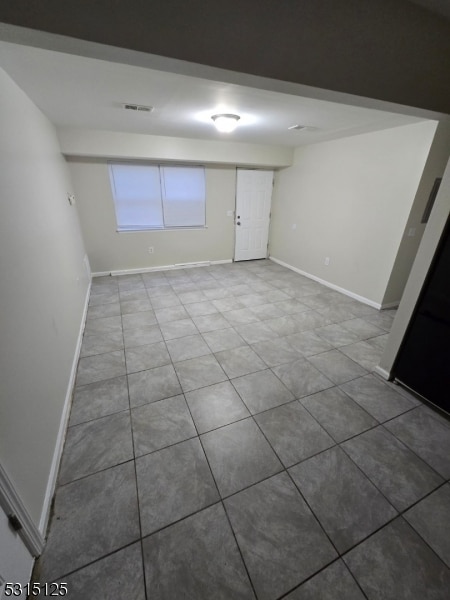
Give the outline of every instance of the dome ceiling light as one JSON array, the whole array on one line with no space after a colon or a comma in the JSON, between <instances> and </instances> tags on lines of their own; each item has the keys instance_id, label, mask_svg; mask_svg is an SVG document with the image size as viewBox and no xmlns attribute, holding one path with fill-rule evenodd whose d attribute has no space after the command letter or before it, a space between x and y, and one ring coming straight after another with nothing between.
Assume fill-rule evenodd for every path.
<instances>
[{"instance_id":1,"label":"dome ceiling light","mask_svg":"<svg viewBox=\"0 0 450 600\"><path fill-rule=\"evenodd\" d=\"M236 127L241 116L234 114L217 114L210 117L212 119L216 128L219 132L228 133L232 132Z\"/></svg>"}]
</instances>

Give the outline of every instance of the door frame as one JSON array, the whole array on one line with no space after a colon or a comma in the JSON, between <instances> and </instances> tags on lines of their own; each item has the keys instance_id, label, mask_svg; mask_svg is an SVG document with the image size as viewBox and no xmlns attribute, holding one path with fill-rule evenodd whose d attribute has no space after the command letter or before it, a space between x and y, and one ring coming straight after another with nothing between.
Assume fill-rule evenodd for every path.
<instances>
[{"instance_id":1,"label":"door frame","mask_svg":"<svg viewBox=\"0 0 450 600\"><path fill-rule=\"evenodd\" d=\"M44 538L32 519L8 476L0 462L0 506L8 517L10 514L15 515L18 519L22 527L17 534L21 539L23 543L33 557L38 557L42 552L45 542Z\"/></svg>"},{"instance_id":2,"label":"door frame","mask_svg":"<svg viewBox=\"0 0 450 600\"><path fill-rule=\"evenodd\" d=\"M245 260L263 260L269 258L269 245L270 233L272 210L272 198L275 176L275 170L270 168L256 168L236 167L235 199L234 216L234 243L233 262L245 262ZM270 202L269 221L267 230L268 238L265 257L258 259L240 259L236 260L236 255L237 223L236 225L237 217L237 191L238 175L238 171L268 172L272 173L272 190Z\"/></svg>"}]
</instances>

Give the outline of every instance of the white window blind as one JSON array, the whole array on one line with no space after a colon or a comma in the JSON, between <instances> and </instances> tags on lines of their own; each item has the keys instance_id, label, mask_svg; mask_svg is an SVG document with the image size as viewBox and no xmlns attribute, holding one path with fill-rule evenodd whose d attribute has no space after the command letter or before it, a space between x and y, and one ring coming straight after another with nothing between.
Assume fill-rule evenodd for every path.
<instances>
[{"instance_id":1,"label":"white window blind","mask_svg":"<svg viewBox=\"0 0 450 600\"><path fill-rule=\"evenodd\" d=\"M204 169L200 167L178 166L163 166L110 163L110 174L118 231L134 231L154 229L193 227L204 227L206 223L205 218L205 184Z\"/></svg>"}]
</instances>

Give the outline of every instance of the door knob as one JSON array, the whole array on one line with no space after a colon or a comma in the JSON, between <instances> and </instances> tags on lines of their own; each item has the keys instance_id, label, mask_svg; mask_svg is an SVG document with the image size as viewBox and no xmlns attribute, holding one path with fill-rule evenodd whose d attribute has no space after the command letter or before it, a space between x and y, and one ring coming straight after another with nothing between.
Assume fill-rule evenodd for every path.
<instances>
[{"instance_id":1,"label":"door knob","mask_svg":"<svg viewBox=\"0 0 450 600\"><path fill-rule=\"evenodd\" d=\"M238 221L236 224L239 226L242 224Z\"/></svg>"}]
</instances>

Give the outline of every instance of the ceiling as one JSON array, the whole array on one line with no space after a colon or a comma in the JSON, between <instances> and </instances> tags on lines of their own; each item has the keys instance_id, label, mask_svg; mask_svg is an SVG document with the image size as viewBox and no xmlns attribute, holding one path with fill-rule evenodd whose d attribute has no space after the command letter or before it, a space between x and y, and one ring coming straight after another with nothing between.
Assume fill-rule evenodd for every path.
<instances>
[{"instance_id":1,"label":"ceiling","mask_svg":"<svg viewBox=\"0 0 450 600\"><path fill-rule=\"evenodd\" d=\"M289 146L293 147L419 122L422 118L358 106L332 102L174 73L0 41L0 65L57 127L83 128L178 137ZM233 134L219 134L212 125L211 115L223 112L238 113L241 117L238 129ZM123 103L150 105L155 109L150 113L124 110ZM288 131L289 127L297 124L307 126L304 131Z\"/></svg>"}]
</instances>

